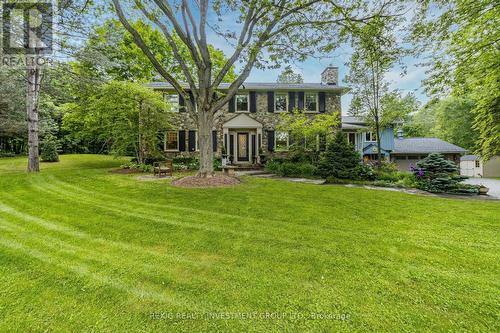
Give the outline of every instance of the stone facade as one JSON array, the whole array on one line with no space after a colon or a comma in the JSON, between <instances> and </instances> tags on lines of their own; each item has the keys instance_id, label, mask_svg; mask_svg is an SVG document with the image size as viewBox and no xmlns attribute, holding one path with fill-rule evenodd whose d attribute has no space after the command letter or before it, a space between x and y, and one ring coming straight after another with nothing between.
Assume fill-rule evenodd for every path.
<instances>
[{"instance_id":1,"label":"stone facade","mask_svg":"<svg viewBox=\"0 0 500 333\"><path fill-rule=\"evenodd\" d=\"M244 114L262 124L262 128L261 147L264 152L268 153L267 149L268 145L268 131L275 130L279 123L282 112L269 112L268 109L267 91L256 91L256 112L230 112L227 104L215 114L215 125L214 129L217 134L217 148L216 157L220 157L224 140L223 131L223 127L226 122L242 114ZM171 121L172 125L172 130L196 130L197 126L196 122L188 112L175 113ZM325 94L325 113L331 113L338 112L340 120L341 111L340 98L340 92L337 91L333 92L327 91ZM197 154L197 152L189 152L188 145L189 138L186 133L185 142L186 151L182 152L166 152L168 157L181 156L191 156ZM310 118L322 113L316 112L305 112ZM296 93L294 105L298 105L298 97ZM176 93L171 90L161 90L165 93ZM242 91L241 94L249 93L247 91ZM281 90L278 92L287 92Z\"/></svg>"}]
</instances>

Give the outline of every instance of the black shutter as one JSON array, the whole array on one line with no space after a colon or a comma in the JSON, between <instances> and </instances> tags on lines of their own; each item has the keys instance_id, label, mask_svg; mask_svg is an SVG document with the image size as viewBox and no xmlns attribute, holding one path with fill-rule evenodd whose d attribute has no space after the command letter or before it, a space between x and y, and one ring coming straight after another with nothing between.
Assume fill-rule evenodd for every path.
<instances>
[{"instance_id":1,"label":"black shutter","mask_svg":"<svg viewBox=\"0 0 500 333\"><path fill-rule=\"evenodd\" d=\"M268 93L267 91L268 108L268 112L274 112L274 92L270 91Z\"/></svg>"},{"instance_id":2,"label":"black shutter","mask_svg":"<svg viewBox=\"0 0 500 333\"><path fill-rule=\"evenodd\" d=\"M229 155L234 156L234 135L232 134L230 134L229 139L229 145L230 149L229 150Z\"/></svg>"},{"instance_id":3,"label":"black shutter","mask_svg":"<svg viewBox=\"0 0 500 333\"><path fill-rule=\"evenodd\" d=\"M252 155L250 160L253 164L254 159L255 155L256 157L258 153L256 150L256 135L252 134L251 137L251 147Z\"/></svg>"},{"instance_id":4,"label":"black shutter","mask_svg":"<svg viewBox=\"0 0 500 333\"><path fill-rule=\"evenodd\" d=\"M267 131L267 135L268 151L270 151L270 152L274 151L275 132L273 131Z\"/></svg>"},{"instance_id":5,"label":"black shutter","mask_svg":"<svg viewBox=\"0 0 500 333\"><path fill-rule=\"evenodd\" d=\"M319 111L320 113L324 113L326 110L326 99L325 92L320 92L318 93L319 103Z\"/></svg>"},{"instance_id":6,"label":"black shutter","mask_svg":"<svg viewBox=\"0 0 500 333\"><path fill-rule=\"evenodd\" d=\"M189 96L191 104L193 107L194 108L196 109L195 103L194 96L192 91L189 91Z\"/></svg>"},{"instance_id":7,"label":"black shutter","mask_svg":"<svg viewBox=\"0 0 500 333\"><path fill-rule=\"evenodd\" d=\"M293 112L293 111L295 108L295 92L288 92L288 106L289 112Z\"/></svg>"},{"instance_id":8,"label":"black shutter","mask_svg":"<svg viewBox=\"0 0 500 333\"><path fill-rule=\"evenodd\" d=\"M180 130L179 133L179 151L185 151L186 149L185 142L186 138L185 134L185 130Z\"/></svg>"},{"instance_id":9,"label":"black shutter","mask_svg":"<svg viewBox=\"0 0 500 333\"><path fill-rule=\"evenodd\" d=\"M179 94L179 112L185 112L186 110L185 105L185 101L182 95Z\"/></svg>"},{"instance_id":10,"label":"black shutter","mask_svg":"<svg viewBox=\"0 0 500 333\"><path fill-rule=\"evenodd\" d=\"M235 111L235 100L234 96L232 97L231 97L228 103L228 108L229 112L234 113Z\"/></svg>"},{"instance_id":11,"label":"black shutter","mask_svg":"<svg viewBox=\"0 0 500 333\"><path fill-rule=\"evenodd\" d=\"M298 106L297 106L299 110L304 110L304 92L298 92Z\"/></svg>"},{"instance_id":12,"label":"black shutter","mask_svg":"<svg viewBox=\"0 0 500 333\"><path fill-rule=\"evenodd\" d=\"M196 131L192 130L189 130L188 137L188 151L192 152L196 150Z\"/></svg>"},{"instance_id":13,"label":"black shutter","mask_svg":"<svg viewBox=\"0 0 500 333\"><path fill-rule=\"evenodd\" d=\"M159 131L157 135L158 141L158 148L160 151L164 151L165 149L166 133L163 131Z\"/></svg>"},{"instance_id":14,"label":"black shutter","mask_svg":"<svg viewBox=\"0 0 500 333\"><path fill-rule=\"evenodd\" d=\"M250 111L251 113L255 113L257 108L256 102L256 92L254 91L250 91L249 93L250 101L249 99L250 107Z\"/></svg>"},{"instance_id":15,"label":"black shutter","mask_svg":"<svg viewBox=\"0 0 500 333\"><path fill-rule=\"evenodd\" d=\"M212 132L212 140L213 148L213 152L216 152L217 150L217 132L218 131L214 130Z\"/></svg>"}]
</instances>

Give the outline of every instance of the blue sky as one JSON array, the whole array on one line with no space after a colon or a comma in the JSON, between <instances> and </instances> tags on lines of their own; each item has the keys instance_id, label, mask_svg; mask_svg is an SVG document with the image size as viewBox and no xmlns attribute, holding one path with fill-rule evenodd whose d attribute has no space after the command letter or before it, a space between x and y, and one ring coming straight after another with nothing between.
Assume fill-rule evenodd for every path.
<instances>
[{"instance_id":1,"label":"blue sky","mask_svg":"<svg viewBox=\"0 0 500 333\"><path fill-rule=\"evenodd\" d=\"M402 76L402 70L399 66L394 68L387 74L386 78L390 83L390 88L400 90L402 94L413 93L423 106L429 99L423 90L422 83L426 76L426 67L418 66L423 60L412 57L408 57L401 60L406 67L406 74ZM349 45L342 45L331 54L321 59L311 58L304 62L291 64L295 71L303 75L304 82L320 82L322 72L327 66L331 65L339 67L339 78L341 86L345 86L344 79L349 69L345 64L349 61L352 52ZM247 82L275 82L282 69L259 69L253 68ZM207 32L208 36L208 40L211 44L220 49L228 56L234 51L233 47L225 40L209 29ZM234 12L229 12L224 15L224 20L218 23L220 27L232 31L240 32L241 27ZM347 114L352 96L347 94L342 97L342 110L343 114ZM410 9L406 14L408 21L413 13ZM213 19L217 18L213 14L208 16Z\"/></svg>"},{"instance_id":2,"label":"blue sky","mask_svg":"<svg viewBox=\"0 0 500 333\"><path fill-rule=\"evenodd\" d=\"M399 66L394 68L387 74L386 78L390 83L390 88L399 90L404 94L412 92L423 105L429 100L422 88L422 81L426 75L426 68L418 65L422 60L412 57L406 57L402 61L406 67L406 74L401 76L402 70ZM350 48L342 45L329 56L321 59L311 58L304 62L291 64L295 71L303 75L304 82L320 82L322 72L327 66L331 65L339 67L339 78L341 86L345 86L344 79L349 69L345 64L349 60L351 53ZM282 69L266 69L264 70L253 68L247 82L275 82ZM224 51L226 56L232 53L232 48L224 42L220 42L212 36L210 42L216 47ZM342 97L342 109L343 115L347 113L352 96L347 94Z\"/></svg>"}]
</instances>

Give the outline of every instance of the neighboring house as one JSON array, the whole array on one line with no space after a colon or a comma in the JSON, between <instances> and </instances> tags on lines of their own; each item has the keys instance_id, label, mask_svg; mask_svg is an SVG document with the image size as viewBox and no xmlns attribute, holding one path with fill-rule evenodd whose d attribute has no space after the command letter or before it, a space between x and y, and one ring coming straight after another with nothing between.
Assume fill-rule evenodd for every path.
<instances>
[{"instance_id":1,"label":"neighboring house","mask_svg":"<svg viewBox=\"0 0 500 333\"><path fill-rule=\"evenodd\" d=\"M460 158L460 169L461 175L472 177L500 177L500 156L495 156L486 162L483 162L478 156L474 155L465 155Z\"/></svg>"},{"instance_id":2,"label":"neighboring house","mask_svg":"<svg viewBox=\"0 0 500 333\"><path fill-rule=\"evenodd\" d=\"M213 150L219 157L224 146L226 153L231 155L235 164L252 164L259 163L259 151L272 154L287 150L290 144L288 132L281 132L276 129L282 113L289 112L295 109L302 110L311 117L323 113L341 112L341 95L346 89L338 86L338 67L328 67L322 72L321 83L288 84L274 83L244 83L233 98L221 109L215 113L215 125L213 129ZM172 121L173 129L166 132L163 147L168 156L196 154L198 149L197 126L195 122L185 109L183 98L177 94L171 85L167 83L150 83L148 86L154 89L163 91L166 99L174 108L175 115ZM223 91L228 88L229 84L222 84L219 89ZM319 148L319 137L317 143L311 143Z\"/></svg>"}]
</instances>

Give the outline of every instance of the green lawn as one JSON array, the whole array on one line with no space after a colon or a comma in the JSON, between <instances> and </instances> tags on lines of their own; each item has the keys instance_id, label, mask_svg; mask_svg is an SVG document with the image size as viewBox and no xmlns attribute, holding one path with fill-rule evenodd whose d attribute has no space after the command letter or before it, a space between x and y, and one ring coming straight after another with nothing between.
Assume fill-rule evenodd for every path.
<instances>
[{"instance_id":1,"label":"green lawn","mask_svg":"<svg viewBox=\"0 0 500 333\"><path fill-rule=\"evenodd\" d=\"M500 203L414 196L398 193L342 187L299 184L273 180L244 178L241 186L215 189L183 189L171 187L168 180L156 182L138 181L136 175L121 175L108 172L121 163L109 156L62 156L60 164L42 164L42 173L34 175L25 174L25 159L0 159L0 331L181 331L190 332L215 331L252 332L359 331L499 331L500 255Z\"/></svg>"}]
</instances>

